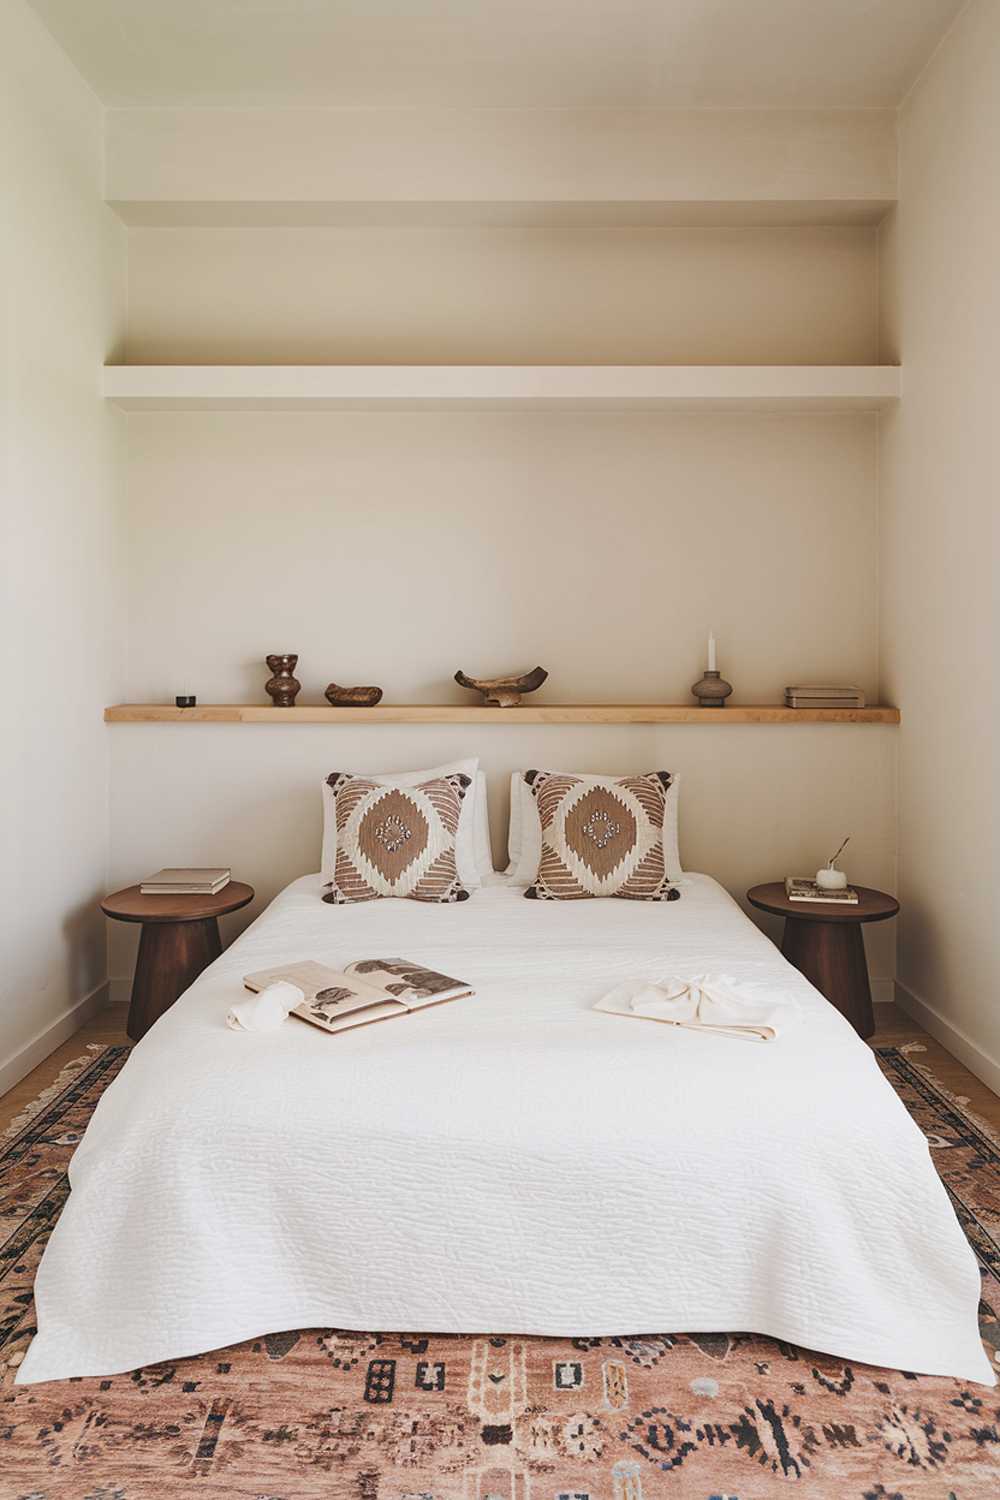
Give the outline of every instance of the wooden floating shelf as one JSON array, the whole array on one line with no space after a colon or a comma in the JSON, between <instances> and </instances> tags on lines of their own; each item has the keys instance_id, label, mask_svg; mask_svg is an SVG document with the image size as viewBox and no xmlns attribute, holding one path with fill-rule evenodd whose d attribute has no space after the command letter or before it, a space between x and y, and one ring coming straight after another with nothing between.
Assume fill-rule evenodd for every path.
<instances>
[{"instance_id":1,"label":"wooden floating shelf","mask_svg":"<svg viewBox=\"0 0 1000 1500\"><path fill-rule=\"evenodd\" d=\"M884 197L860 198L790 199L631 199L597 200L567 199L433 201L422 199L355 200L338 199L284 200L209 200L115 199L107 204L125 224L134 227L229 227L550 228L771 227L876 225L892 207L895 200Z\"/></svg>"},{"instance_id":2,"label":"wooden floating shelf","mask_svg":"<svg viewBox=\"0 0 1000 1500\"><path fill-rule=\"evenodd\" d=\"M899 366L601 365L371 365L106 366L103 375L103 395L124 410L250 410L544 408L631 410L701 407L773 411L816 410L876 410L899 399Z\"/></svg>"},{"instance_id":3,"label":"wooden floating shelf","mask_svg":"<svg viewBox=\"0 0 1000 1500\"><path fill-rule=\"evenodd\" d=\"M899 709L881 706L858 709L792 709L776 705L752 705L705 709L694 705L566 705L525 703L509 709L471 705L402 705L382 704L370 708L315 705L279 708L269 705L205 705L184 709L173 705L125 704L106 708L104 718L107 723L270 724L370 724L432 723L513 725L524 724L853 724L899 724Z\"/></svg>"}]
</instances>

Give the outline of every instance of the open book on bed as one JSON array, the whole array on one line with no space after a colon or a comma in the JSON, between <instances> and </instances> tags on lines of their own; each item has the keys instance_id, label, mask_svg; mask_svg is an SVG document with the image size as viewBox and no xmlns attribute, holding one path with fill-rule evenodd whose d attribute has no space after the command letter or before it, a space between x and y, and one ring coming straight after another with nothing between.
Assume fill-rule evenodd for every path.
<instances>
[{"instance_id":1,"label":"open book on bed","mask_svg":"<svg viewBox=\"0 0 1000 1500\"><path fill-rule=\"evenodd\" d=\"M468 984L401 958L356 960L341 972L313 960L298 961L245 975L244 987L257 993L282 980L301 988L306 999L289 1013L332 1033L415 1011L439 1003L472 995L473 991Z\"/></svg>"}]
</instances>

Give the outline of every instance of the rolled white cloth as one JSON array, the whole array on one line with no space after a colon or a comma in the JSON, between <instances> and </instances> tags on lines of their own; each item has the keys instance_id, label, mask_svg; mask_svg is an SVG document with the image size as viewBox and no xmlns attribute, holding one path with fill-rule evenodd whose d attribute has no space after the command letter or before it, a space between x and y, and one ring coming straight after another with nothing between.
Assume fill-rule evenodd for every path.
<instances>
[{"instance_id":1,"label":"rolled white cloth","mask_svg":"<svg viewBox=\"0 0 1000 1500\"><path fill-rule=\"evenodd\" d=\"M794 1008L794 1002L763 1004L754 987L742 984L726 974L703 974L684 979L665 979L657 983L638 981L621 985L597 1002L596 1009L670 1023L691 1029L717 1033L754 1041L771 1041L778 1035L778 1019L786 1020Z\"/></svg>"},{"instance_id":2,"label":"rolled white cloth","mask_svg":"<svg viewBox=\"0 0 1000 1500\"><path fill-rule=\"evenodd\" d=\"M269 985L259 993L249 995L247 999L234 1004L227 1014L226 1023L230 1029L259 1032L269 1032L277 1030L286 1020L291 1010L305 1000L305 994L301 988L287 981L278 981Z\"/></svg>"}]
</instances>

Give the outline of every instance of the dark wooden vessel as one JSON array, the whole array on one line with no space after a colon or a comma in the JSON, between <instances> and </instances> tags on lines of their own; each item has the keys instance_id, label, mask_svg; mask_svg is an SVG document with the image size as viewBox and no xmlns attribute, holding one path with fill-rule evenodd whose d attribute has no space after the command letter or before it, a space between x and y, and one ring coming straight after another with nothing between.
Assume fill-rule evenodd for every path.
<instances>
[{"instance_id":1,"label":"dark wooden vessel","mask_svg":"<svg viewBox=\"0 0 1000 1500\"><path fill-rule=\"evenodd\" d=\"M537 665L532 671L519 675L512 675L487 679L478 679L470 677L460 670L455 673L455 680L459 685L482 693L486 706L512 707L519 704L523 695L535 691L547 680L548 672Z\"/></svg>"},{"instance_id":2,"label":"dark wooden vessel","mask_svg":"<svg viewBox=\"0 0 1000 1500\"><path fill-rule=\"evenodd\" d=\"M372 707L379 703L383 695L383 690L376 686L364 686L344 687L335 683L330 683L325 690L325 697L332 706L361 707Z\"/></svg>"}]
</instances>

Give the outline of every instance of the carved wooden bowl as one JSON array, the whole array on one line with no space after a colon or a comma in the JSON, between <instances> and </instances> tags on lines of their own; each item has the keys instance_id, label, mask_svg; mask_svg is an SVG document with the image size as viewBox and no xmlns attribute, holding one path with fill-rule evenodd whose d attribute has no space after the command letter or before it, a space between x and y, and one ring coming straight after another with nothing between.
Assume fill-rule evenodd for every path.
<instances>
[{"instance_id":1,"label":"carved wooden bowl","mask_svg":"<svg viewBox=\"0 0 1000 1500\"><path fill-rule=\"evenodd\" d=\"M462 686L482 693L485 706L513 707L519 704L523 695L535 691L546 681L548 674L546 670L538 666L528 673L487 679L478 679L470 677L460 670L455 673L455 681Z\"/></svg>"},{"instance_id":2,"label":"carved wooden bowl","mask_svg":"<svg viewBox=\"0 0 1000 1500\"><path fill-rule=\"evenodd\" d=\"M383 695L383 690L376 686L364 686L344 687L331 682L325 690L325 696L332 706L371 707L379 703Z\"/></svg>"}]
</instances>

